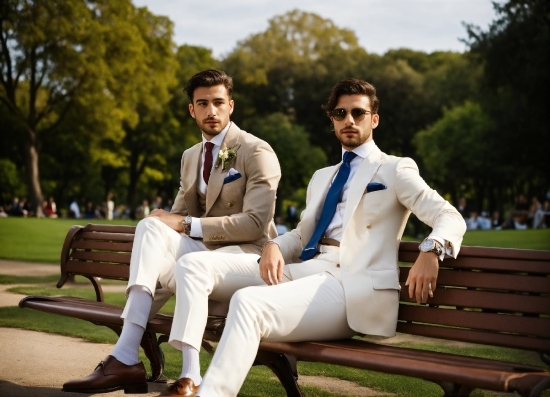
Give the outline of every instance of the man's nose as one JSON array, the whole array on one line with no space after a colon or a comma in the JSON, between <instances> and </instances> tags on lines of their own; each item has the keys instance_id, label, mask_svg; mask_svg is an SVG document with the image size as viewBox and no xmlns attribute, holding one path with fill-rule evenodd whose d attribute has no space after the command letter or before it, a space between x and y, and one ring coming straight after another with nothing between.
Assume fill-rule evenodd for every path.
<instances>
[{"instance_id":1,"label":"man's nose","mask_svg":"<svg viewBox=\"0 0 550 397\"><path fill-rule=\"evenodd\" d=\"M348 111L345 116L344 121L345 125L348 126L354 125L355 121L351 113L351 111Z\"/></svg>"},{"instance_id":2,"label":"man's nose","mask_svg":"<svg viewBox=\"0 0 550 397\"><path fill-rule=\"evenodd\" d=\"M215 106L213 104L209 104L207 107L207 116L210 117L215 116L217 114L216 110L217 110Z\"/></svg>"}]
</instances>

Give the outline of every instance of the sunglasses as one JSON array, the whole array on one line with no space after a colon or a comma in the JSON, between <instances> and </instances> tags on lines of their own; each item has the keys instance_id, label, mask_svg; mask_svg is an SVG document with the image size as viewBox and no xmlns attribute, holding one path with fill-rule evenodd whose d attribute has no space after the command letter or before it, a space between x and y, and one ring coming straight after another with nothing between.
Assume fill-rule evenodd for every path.
<instances>
[{"instance_id":1,"label":"sunglasses","mask_svg":"<svg viewBox=\"0 0 550 397\"><path fill-rule=\"evenodd\" d=\"M361 108L355 108L350 111L350 112L352 116L355 121L362 121L367 113L371 113L372 112ZM330 116L334 119L338 121L340 121L344 120L347 115L348 111L345 109L341 108L337 108L330 112Z\"/></svg>"}]
</instances>

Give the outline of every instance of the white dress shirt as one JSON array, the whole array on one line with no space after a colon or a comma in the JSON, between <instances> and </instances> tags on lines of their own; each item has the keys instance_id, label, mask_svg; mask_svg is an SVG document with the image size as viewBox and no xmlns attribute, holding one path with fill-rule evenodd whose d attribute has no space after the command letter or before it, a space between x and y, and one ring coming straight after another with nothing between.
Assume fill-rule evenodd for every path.
<instances>
[{"instance_id":1,"label":"white dress shirt","mask_svg":"<svg viewBox=\"0 0 550 397\"><path fill-rule=\"evenodd\" d=\"M207 190L207 185L202 177L204 168L205 158L205 151L206 153L205 145L208 141L214 144L212 151L213 160L212 165L212 169L214 168L216 163L221 146L230 127L231 123L230 121L227 126L217 135L215 136L209 141L203 136L202 139L202 145L201 166L199 176L199 185L198 187L201 193L206 194ZM199 218L192 217L192 220L190 234L191 237L199 238L203 238L202 226Z\"/></svg>"}]
</instances>

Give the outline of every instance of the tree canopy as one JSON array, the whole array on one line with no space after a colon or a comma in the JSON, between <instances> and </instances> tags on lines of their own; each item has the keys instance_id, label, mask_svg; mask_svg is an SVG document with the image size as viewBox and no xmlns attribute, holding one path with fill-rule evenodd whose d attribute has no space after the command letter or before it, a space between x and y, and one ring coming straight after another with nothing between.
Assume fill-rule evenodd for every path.
<instances>
[{"instance_id":1,"label":"tree canopy","mask_svg":"<svg viewBox=\"0 0 550 397\"><path fill-rule=\"evenodd\" d=\"M415 158L428 182L453 202L465 195L481 209L502 209L520 192L530 195L546 193L550 184L550 164L545 160L550 141L550 123L547 109L550 102L550 3L542 0L512 0L495 5L496 19L486 30L466 24L465 33L470 51L425 53L404 48L391 50L382 55L372 54L360 46L355 33L315 14L296 10L269 19L267 28L240 41L232 52L217 60L208 48L173 43L173 22L125 0L4 0L0 6L0 128L2 132L0 150L0 198L4 204L16 196L28 196L39 214L44 197L54 195L63 207L76 198L100 204L111 191L117 201L133 209L143 198L173 198L177 193L181 152L200 140L200 132L188 111L188 100L181 88L195 72L209 68L221 68L234 78L235 110L231 118L240 126L269 142L277 152L283 172L278 194L278 212L282 211L283 199L303 203L303 191L315 169L340 161L341 150L322 107L334 83L349 76L364 79L376 85L380 102L380 124L373 135L378 146L387 153Z\"/></svg>"}]
</instances>

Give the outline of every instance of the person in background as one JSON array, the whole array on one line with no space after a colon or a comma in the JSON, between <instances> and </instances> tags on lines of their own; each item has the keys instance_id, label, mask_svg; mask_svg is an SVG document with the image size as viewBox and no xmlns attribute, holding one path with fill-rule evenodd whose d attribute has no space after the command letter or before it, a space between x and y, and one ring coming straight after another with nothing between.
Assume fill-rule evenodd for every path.
<instances>
[{"instance_id":1,"label":"person in background","mask_svg":"<svg viewBox=\"0 0 550 397\"><path fill-rule=\"evenodd\" d=\"M288 227L283 223L283 220L281 216L277 216L275 219L275 225L277 230L277 234L280 235L281 235L289 231Z\"/></svg>"},{"instance_id":2,"label":"person in background","mask_svg":"<svg viewBox=\"0 0 550 397\"><path fill-rule=\"evenodd\" d=\"M44 202L43 207L45 215L50 218L56 218L58 217L57 208L55 201L53 197L54 196L50 196L48 200Z\"/></svg>"},{"instance_id":3,"label":"person in background","mask_svg":"<svg viewBox=\"0 0 550 397\"><path fill-rule=\"evenodd\" d=\"M110 191L107 195L105 212L106 214L106 219L109 220L113 220L115 205L114 201L113 200L113 195Z\"/></svg>"},{"instance_id":4,"label":"person in background","mask_svg":"<svg viewBox=\"0 0 550 397\"><path fill-rule=\"evenodd\" d=\"M532 228L535 229L542 228L543 220L544 222L545 212L542 205L537 196L533 196L531 205L529 211L528 218L531 223Z\"/></svg>"},{"instance_id":5,"label":"person in background","mask_svg":"<svg viewBox=\"0 0 550 397\"><path fill-rule=\"evenodd\" d=\"M75 198L74 198L69 207L69 218L71 218L80 219L81 217L80 206L77 199Z\"/></svg>"}]
</instances>

